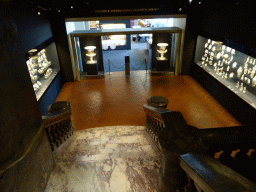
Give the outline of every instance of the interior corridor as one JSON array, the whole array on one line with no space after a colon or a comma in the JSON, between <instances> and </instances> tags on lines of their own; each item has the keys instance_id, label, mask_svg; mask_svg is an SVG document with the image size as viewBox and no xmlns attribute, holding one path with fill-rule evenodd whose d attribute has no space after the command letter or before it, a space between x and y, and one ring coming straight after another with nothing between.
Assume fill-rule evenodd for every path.
<instances>
[{"instance_id":1,"label":"interior corridor","mask_svg":"<svg viewBox=\"0 0 256 192\"><path fill-rule=\"evenodd\" d=\"M167 109L174 111L180 111L184 117L188 124L201 128L207 128L233 126L240 126L239 122L235 119L215 100L190 76L176 76L174 75L152 76L144 71L131 71L130 77L126 77L124 72L115 72L110 75L106 74L105 79L87 79L75 82L67 83L66 82L55 101L70 101L72 110L72 122L76 130L98 127L124 125L129 125L144 126L146 119L143 109L143 105L147 103L147 99L151 96L156 95L160 95L166 97L169 101Z\"/></svg>"}]
</instances>

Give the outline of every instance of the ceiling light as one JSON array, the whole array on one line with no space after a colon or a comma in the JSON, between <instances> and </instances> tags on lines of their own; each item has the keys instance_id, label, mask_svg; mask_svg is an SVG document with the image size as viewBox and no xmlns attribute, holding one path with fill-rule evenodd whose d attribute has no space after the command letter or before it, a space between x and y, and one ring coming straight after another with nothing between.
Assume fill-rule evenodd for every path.
<instances>
[{"instance_id":1,"label":"ceiling light","mask_svg":"<svg viewBox=\"0 0 256 192\"><path fill-rule=\"evenodd\" d=\"M201 4L201 1L198 3Z\"/></svg>"},{"instance_id":2,"label":"ceiling light","mask_svg":"<svg viewBox=\"0 0 256 192\"><path fill-rule=\"evenodd\" d=\"M179 11L182 11L182 8L179 8Z\"/></svg>"},{"instance_id":3,"label":"ceiling light","mask_svg":"<svg viewBox=\"0 0 256 192\"><path fill-rule=\"evenodd\" d=\"M38 12L38 16L39 15L42 13Z\"/></svg>"},{"instance_id":4,"label":"ceiling light","mask_svg":"<svg viewBox=\"0 0 256 192\"><path fill-rule=\"evenodd\" d=\"M193 0L189 0L190 5L192 1Z\"/></svg>"},{"instance_id":5,"label":"ceiling light","mask_svg":"<svg viewBox=\"0 0 256 192\"><path fill-rule=\"evenodd\" d=\"M73 9L73 6L71 6L71 9Z\"/></svg>"}]
</instances>

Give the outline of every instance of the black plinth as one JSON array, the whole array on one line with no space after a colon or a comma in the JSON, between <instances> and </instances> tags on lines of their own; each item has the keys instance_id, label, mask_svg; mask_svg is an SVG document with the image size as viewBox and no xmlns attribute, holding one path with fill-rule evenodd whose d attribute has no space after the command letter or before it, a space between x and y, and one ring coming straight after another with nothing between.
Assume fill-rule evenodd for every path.
<instances>
[{"instance_id":1,"label":"black plinth","mask_svg":"<svg viewBox=\"0 0 256 192\"><path fill-rule=\"evenodd\" d=\"M156 60L156 70L159 71L168 71L170 67L169 65L170 65L168 58L167 60Z\"/></svg>"},{"instance_id":2,"label":"black plinth","mask_svg":"<svg viewBox=\"0 0 256 192\"><path fill-rule=\"evenodd\" d=\"M86 69L87 67L87 74L90 75L98 75L98 64L96 63L94 64L85 64L87 65Z\"/></svg>"}]
</instances>

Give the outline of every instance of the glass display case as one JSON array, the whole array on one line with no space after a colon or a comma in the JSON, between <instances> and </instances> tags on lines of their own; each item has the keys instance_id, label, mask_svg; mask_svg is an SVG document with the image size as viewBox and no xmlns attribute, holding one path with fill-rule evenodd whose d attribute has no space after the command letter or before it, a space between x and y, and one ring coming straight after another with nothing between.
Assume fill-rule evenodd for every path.
<instances>
[{"instance_id":1,"label":"glass display case","mask_svg":"<svg viewBox=\"0 0 256 192\"><path fill-rule=\"evenodd\" d=\"M126 35L111 35L107 36L102 36L102 46L103 50L105 50L112 49L110 50L116 49L117 46L122 46L126 45ZM126 24L122 23L112 23L110 24L101 24L101 29L122 29L126 28Z\"/></svg>"},{"instance_id":2,"label":"glass display case","mask_svg":"<svg viewBox=\"0 0 256 192\"><path fill-rule=\"evenodd\" d=\"M58 73L60 69L59 64L56 47L54 42L53 42L43 49L39 49L43 47L42 46L42 44L39 48L33 49L31 49L27 54L27 61L26 61L30 76L33 86L37 99L38 100L39 100L50 84L55 77Z\"/></svg>"},{"instance_id":3,"label":"glass display case","mask_svg":"<svg viewBox=\"0 0 256 192\"><path fill-rule=\"evenodd\" d=\"M112 35L108 36L102 36L102 46L103 50L112 49L112 50L117 48L115 47L117 46L121 46L126 45L126 35Z\"/></svg>"},{"instance_id":4,"label":"glass display case","mask_svg":"<svg viewBox=\"0 0 256 192\"><path fill-rule=\"evenodd\" d=\"M256 108L256 59L223 44L223 42L205 38L201 36L198 36L195 57L195 63L198 65L220 82L236 94L245 101L255 108Z\"/></svg>"}]
</instances>

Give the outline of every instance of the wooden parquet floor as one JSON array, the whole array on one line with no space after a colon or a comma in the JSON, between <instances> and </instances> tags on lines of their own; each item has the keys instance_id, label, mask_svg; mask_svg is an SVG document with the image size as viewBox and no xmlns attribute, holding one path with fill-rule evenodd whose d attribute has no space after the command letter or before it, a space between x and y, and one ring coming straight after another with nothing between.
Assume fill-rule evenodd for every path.
<instances>
[{"instance_id":1,"label":"wooden parquet floor","mask_svg":"<svg viewBox=\"0 0 256 192\"><path fill-rule=\"evenodd\" d=\"M190 76L178 76L172 75L156 76L152 76L144 71L132 71L130 77L126 77L124 72L115 72L110 75L106 74L105 79L87 79L75 82L65 83L55 101L70 101L72 109L72 120L75 130L79 130L96 127L124 125L130 125L145 126L146 117L142 106L147 103L147 99L151 96L156 95L160 95L166 97L169 101L167 109L174 111L180 111L183 115L188 124L201 128L209 128L233 126L238 126L241 124L235 119L215 100Z\"/></svg>"}]
</instances>

